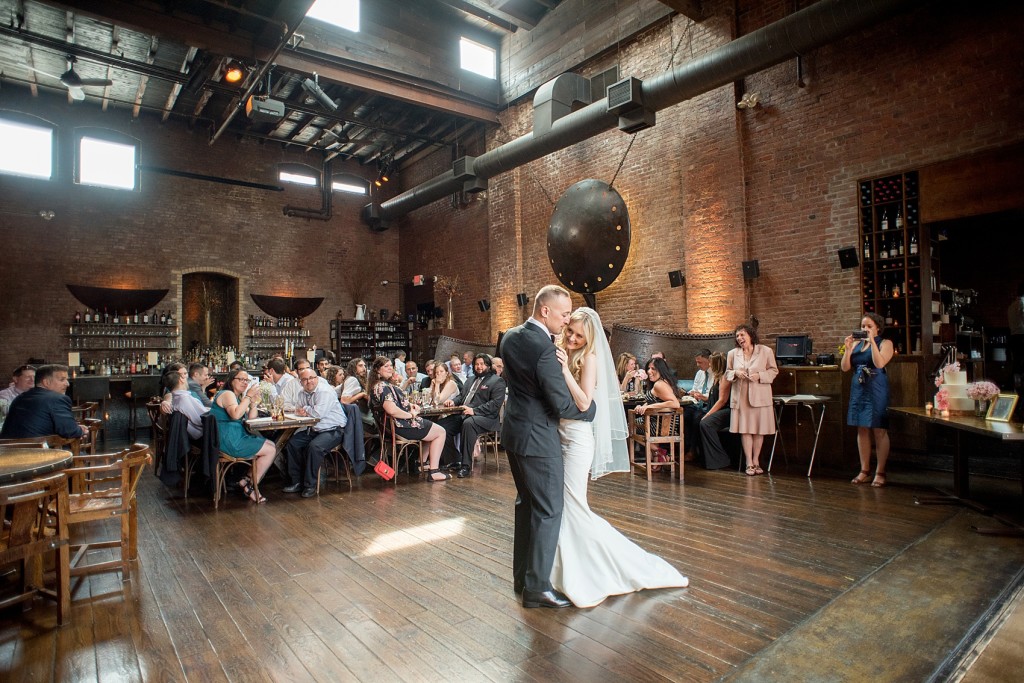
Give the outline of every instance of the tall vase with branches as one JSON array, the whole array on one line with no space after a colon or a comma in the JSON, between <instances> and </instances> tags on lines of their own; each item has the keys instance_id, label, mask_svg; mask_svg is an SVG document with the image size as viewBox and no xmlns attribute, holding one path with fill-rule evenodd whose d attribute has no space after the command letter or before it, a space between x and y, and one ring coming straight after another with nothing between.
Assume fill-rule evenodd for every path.
<instances>
[{"instance_id":1,"label":"tall vase with branches","mask_svg":"<svg viewBox=\"0 0 1024 683\"><path fill-rule=\"evenodd\" d=\"M440 292L443 296L447 298L447 306L448 328L454 330L453 298L460 293L460 279L457 274L452 276L437 276L434 285L435 291Z\"/></svg>"}]
</instances>

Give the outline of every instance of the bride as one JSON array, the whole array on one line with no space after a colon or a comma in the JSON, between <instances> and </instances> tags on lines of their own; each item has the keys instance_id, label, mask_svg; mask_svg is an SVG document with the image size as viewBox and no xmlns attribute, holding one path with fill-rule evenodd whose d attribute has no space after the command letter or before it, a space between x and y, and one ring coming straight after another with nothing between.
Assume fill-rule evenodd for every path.
<instances>
[{"instance_id":1,"label":"bride","mask_svg":"<svg viewBox=\"0 0 1024 683\"><path fill-rule=\"evenodd\" d=\"M578 607L593 607L609 596L651 588L686 587L689 581L664 560L641 549L590 509L587 499L587 474L595 479L608 473L629 471L628 430L612 357L597 311L582 306L573 313L565 330L557 354L568 387L578 408L585 410L593 400L597 405L594 423L562 419L559 427L564 463L564 506L558 543L550 580L555 589L561 591Z\"/></svg>"}]
</instances>

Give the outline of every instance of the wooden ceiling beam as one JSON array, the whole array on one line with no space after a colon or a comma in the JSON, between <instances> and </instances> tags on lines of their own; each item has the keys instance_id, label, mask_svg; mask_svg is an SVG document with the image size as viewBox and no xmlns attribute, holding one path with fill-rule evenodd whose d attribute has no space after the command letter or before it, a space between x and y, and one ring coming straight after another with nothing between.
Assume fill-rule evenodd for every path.
<instances>
[{"instance_id":1,"label":"wooden ceiling beam","mask_svg":"<svg viewBox=\"0 0 1024 683\"><path fill-rule=\"evenodd\" d=\"M425 87L421 87L370 74L347 66L313 59L287 49L278 56L277 63L281 68L310 74L315 71L321 78L345 85L359 90L377 93L384 96L444 112L493 124L498 124L497 111L487 106L469 102L464 99L435 91Z\"/></svg>"},{"instance_id":2,"label":"wooden ceiling beam","mask_svg":"<svg viewBox=\"0 0 1024 683\"><path fill-rule=\"evenodd\" d=\"M537 21L534 17L517 10L513 3L507 2L500 2L500 0L466 0L467 3L473 5L482 11L489 13L500 18L529 30L535 28ZM447 0L440 0L448 4Z\"/></svg>"},{"instance_id":3,"label":"wooden ceiling beam","mask_svg":"<svg viewBox=\"0 0 1024 683\"><path fill-rule=\"evenodd\" d=\"M463 0L440 0L438 1L453 8L484 20L508 32L513 33L517 31L519 27L517 24L498 16L492 11L487 9L483 9L474 3Z\"/></svg>"}]
</instances>

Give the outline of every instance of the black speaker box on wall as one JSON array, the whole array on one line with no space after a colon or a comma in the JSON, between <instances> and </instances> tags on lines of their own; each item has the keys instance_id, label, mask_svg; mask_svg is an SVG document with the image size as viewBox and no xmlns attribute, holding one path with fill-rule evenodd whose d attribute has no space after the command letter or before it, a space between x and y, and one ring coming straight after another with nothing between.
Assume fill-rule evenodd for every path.
<instances>
[{"instance_id":1,"label":"black speaker box on wall","mask_svg":"<svg viewBox=\"0 0 1024 683\"><path fill-rule=\"evenodd\" d=\"M760 274L759 264L758 260L752 260L748 261L743 261L742 264L743 278L746 280L752 280L757 278Z\"/></svg>"},{"instance_id":2,"label":"black speaker box on wall","mask_svg":"<svg viewBox=\"0 0 1024 683\"><path fill-rule=\"evenodd\" d=\"M676 270L668 273L670 284L671 287L676 288L685 285L685 277L680 270Z\"/></svg>"},{"instance_id":3,"label":"black speaker box on wall","mask_svg":"<svg viewBox=\"0 0 1024 683\"><path fill-rule=\"evenodd\" d=\"M519 306L524 306L528 304L529 298L525 293L518 293L517 296L517 302Z\"/></svg>"},{"instance_id":4,"label":"black speaker box on wall","mask_svg":"<svg viewBox=\"0 0 1024 683\"><path fill-rule=\"evenodd\" d=\"M849 248L843 248L838 251L838 255L841 267L843 269L856 268L859 264L857 250L851 247Z\"/></svg>"}]
</instances>

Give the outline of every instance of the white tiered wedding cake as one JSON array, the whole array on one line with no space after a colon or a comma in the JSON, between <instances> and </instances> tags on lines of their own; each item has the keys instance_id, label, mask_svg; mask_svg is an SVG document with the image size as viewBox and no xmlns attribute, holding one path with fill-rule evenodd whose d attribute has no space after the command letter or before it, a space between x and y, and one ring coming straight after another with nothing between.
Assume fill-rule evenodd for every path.
<instances>
[{"instance_id":1,"label":"white tiered wedding cake","mask_svg":"<svg viewBox=\"0 0 1024 683\"><path fill-rule=\"evenodd\" d=\"M951 413L973 414L975 407L975 401L967 396L967 372L949 365L943 372L943 382L940 390L945 389L947 397L948 407ZM940 402L936 400L936 406Z\"/></svg>"}]
</instances>

